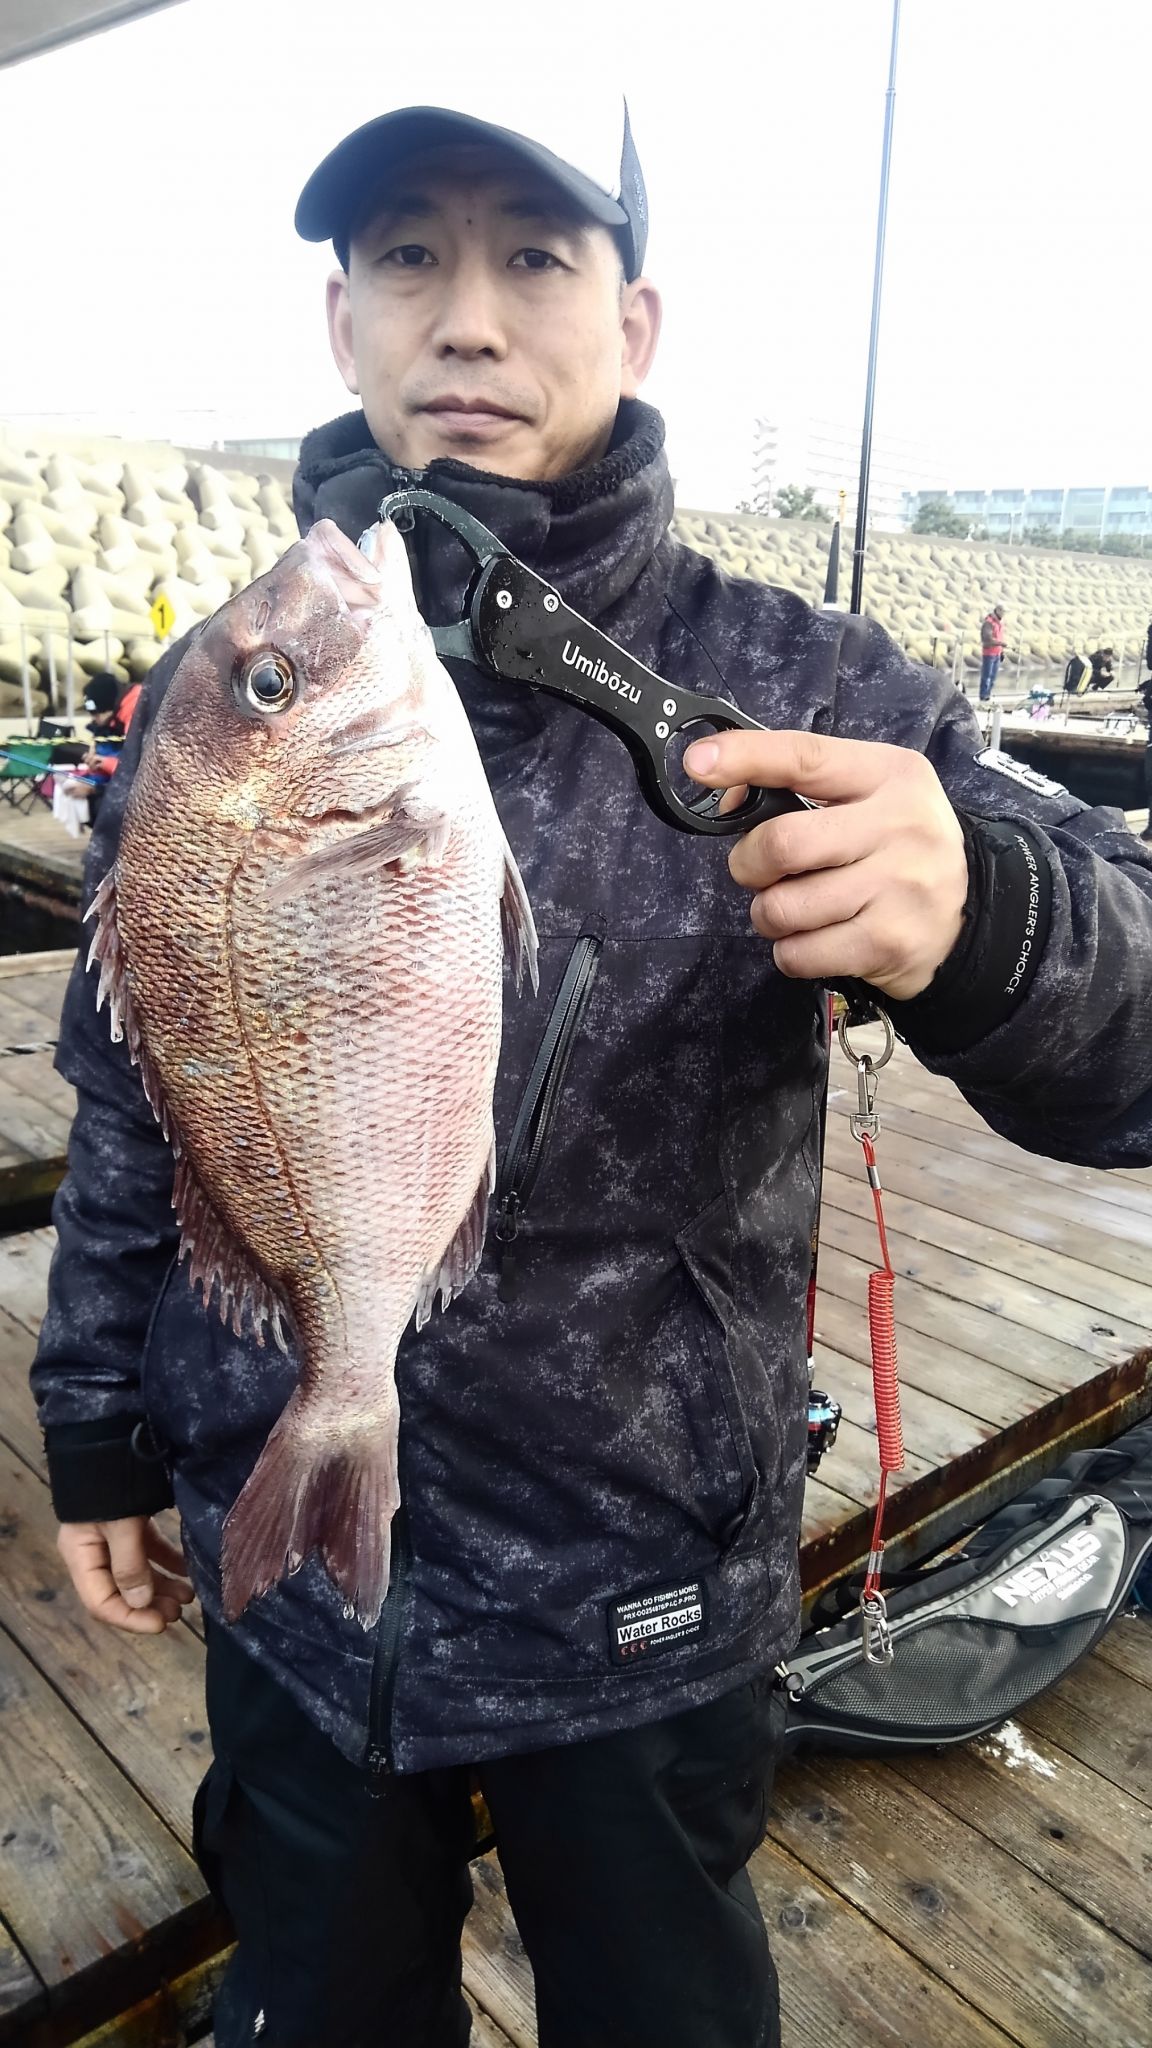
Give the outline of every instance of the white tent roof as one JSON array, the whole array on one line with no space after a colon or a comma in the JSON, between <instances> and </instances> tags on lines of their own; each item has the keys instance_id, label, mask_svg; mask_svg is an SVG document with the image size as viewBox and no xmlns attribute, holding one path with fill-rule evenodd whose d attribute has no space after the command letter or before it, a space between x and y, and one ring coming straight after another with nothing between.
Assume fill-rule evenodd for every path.
<instances>
[{"instance_id":1,"label":"white tent roof","mask_svg":"<svg viewBox=\"0 0 1152 2048\"><path fill-rule=\"evenodd\" d=\"M108 28L162 6L176 4L176 0L4 0L0 10L0 66L11 64L76 39Z\"/></svg>"}]
</instances>

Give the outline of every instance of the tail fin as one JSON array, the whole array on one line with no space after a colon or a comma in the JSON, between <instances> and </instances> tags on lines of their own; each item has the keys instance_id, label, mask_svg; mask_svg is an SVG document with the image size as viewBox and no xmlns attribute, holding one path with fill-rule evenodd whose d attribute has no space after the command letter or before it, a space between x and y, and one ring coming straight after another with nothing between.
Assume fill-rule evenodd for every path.
<instances>
[{"instance_id":1,"label":"tail fin","mask_svg":"<svg viewBox=\"0 0 1152 2048\"><path fill-rule=\"evenodd\" d=\"M346 1610L368 1628L377 1621L390 1583L390 1523L400 1500L397 1473L398 1414L344 1436L330 1449L310 1430L302 1433L299 1424L301 1397L297 1391L274 1428L249 1479L226 1518L223 1533L223 1589L225 1618L234 1622L249 1602L295 1569L317 1547L330 1576L346 1597Z\"/></svg>"}]
</instances>

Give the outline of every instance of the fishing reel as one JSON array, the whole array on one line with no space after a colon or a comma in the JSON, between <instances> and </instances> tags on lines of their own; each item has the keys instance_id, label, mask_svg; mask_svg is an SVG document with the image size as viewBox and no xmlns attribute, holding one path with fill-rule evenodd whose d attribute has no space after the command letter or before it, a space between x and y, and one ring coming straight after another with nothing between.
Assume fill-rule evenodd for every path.
<instances>
[{"instance_id":1,"label":"fishing reel","mask_svg":"<svg viewBox=\"0 0 1152 2048\"><path fill-rule=\"evenodd\" d=\"M813 1388L809 1392L807 1438L807 1471L809 1476L816 1474L824 1454L834 1446L842 1416L842 1405L823 1392Z\"/></svg>"}]
</instances>

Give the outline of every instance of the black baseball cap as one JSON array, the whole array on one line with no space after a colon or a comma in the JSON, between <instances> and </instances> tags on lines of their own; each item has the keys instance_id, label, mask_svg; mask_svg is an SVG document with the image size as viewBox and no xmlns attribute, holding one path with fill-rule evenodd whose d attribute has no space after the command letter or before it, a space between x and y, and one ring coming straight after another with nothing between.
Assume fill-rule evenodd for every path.
<instances>
[{"instance_id":1,"label":"black baseball cap","mask_svg":"<svg viewBox=\"0 0 1152 2048\"><path fill-rule=\"evenodd\" d=\"M93 714L102 714L116 709L119 693L119 684L117 678L109 672L102 672L94 675L89 679L84 700L84 709Z\"/></svg>"},{"instance_id":2,"label":"black baseball cap","mask_svg":"<svg viewBox=\"0 0 1152 2048\"><path fill-rule=\"evenodd\" d=\"M350 237L372 207L385 197L390 175L411 156L426 149L476 141L499 144L549 178L589 216L614 232L630 282L642 272L648 229L647 193L632 136L627 104L621 95L608 94L597 105L569 92L549 106L547 96L534 93L524 121L512 127L480 107L404 106L383 114L347 135L323 160L303 187L295 212L296 231L307 241L333 240L340 261L346 265Z\"/></svg>"}]
</instances>

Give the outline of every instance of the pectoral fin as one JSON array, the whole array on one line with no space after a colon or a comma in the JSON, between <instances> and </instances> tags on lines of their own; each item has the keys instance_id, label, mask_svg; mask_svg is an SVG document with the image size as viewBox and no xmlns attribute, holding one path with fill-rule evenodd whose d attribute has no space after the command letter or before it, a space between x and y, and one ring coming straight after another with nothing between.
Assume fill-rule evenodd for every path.
<instances>
[{"instance_id":1,"label":"pectoral fin","mask_svg":"<svg viewBox=\"0 0 1152 2048\"><path fill-rule=\"evenodd\" d=\"M526 968L534 994L538 992L538 941L531 908L520 872L511 850L505 846L504 886L501 901L501 922L506 956L513 969L517 988L521 988Z\"/></svg>"},{"instance_id":2,"label":"pectoral fin","mask_svg":"<svg viewBox=\"0 0 1152 2048\"><path fill-rule=\"evenodd\" d=\"M349 832L346 836L295 859L268 883L268 893L272 903L284 902L319 882L334 878L359 877L380 872L397 863L403 867L418 864L436 865L442 859L451 828L450 818L423 801L417 785L399 789L390 816L381 823Z\"/></svg>"}]
</instances>

